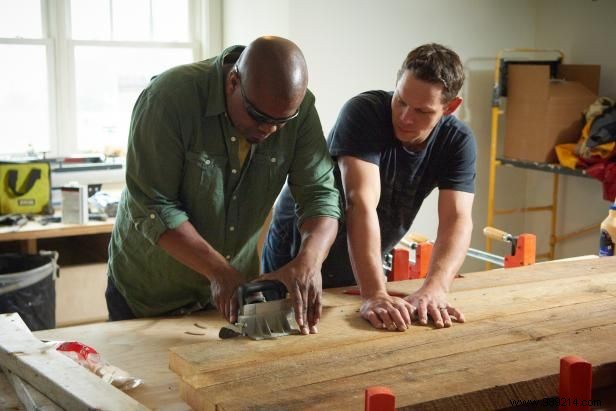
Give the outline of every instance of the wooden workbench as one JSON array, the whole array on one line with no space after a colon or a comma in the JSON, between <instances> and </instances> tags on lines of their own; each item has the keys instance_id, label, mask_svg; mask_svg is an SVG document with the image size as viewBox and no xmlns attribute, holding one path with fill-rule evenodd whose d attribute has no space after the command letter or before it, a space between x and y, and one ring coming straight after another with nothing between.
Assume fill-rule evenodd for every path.
<instances>
[{"instance_id":1,"label":"wooden workbench","mask_svg":"<svg viewBox=\"0 0 616 411\"><path fill-rule=\"evenodd\" d=\"M557 395L559 357L571 354L581 355L596 366L594 380L597 385L616 385L616 257L568 262L552 262L528 267L468 274L454 282L450 301L466 313L467 322L442 330L416 326L403 333L374 330L358 316L358 298L333 290L325 293L325 306L319 335L285 337L275 341L254 341L243 338L222 341L217 338L218 330L224 323L215 312L182 318L137 320L98 324L37 332L39 339L78 340L94 347L110 362L146 381L130 395L150 408L185 411L189 406L180 399L180 385L184 395L193 405L207 407L217 404L226 410L258 405L266 409L281 408L363 409L363 388L370 385L386 385L396 393L398 407L422 404L425 409L451 408L484 409L510 406L509 400L541 398ZM388 284L391 290L412 291L422 284L420 280ZM185 376L183 383L169 368L169 347L175 347L172 357L173 368Z\"/></svg>"},{"instance_id":2,"label":"wooden workbench","mask_svg":"<svg viewBox=\"0 0 616 411\"><path fill-rule=\"evenodd\" d=\"M4 227L0 228L0 242L19 241L21 245L22 252L30 254L34 254L38 252L37 240L41 239L79 236L111 233L115 218L110 218L105 221L90 221L86 224L76 224L50 223L43 225L35 221L30 221L22 227Z\"/></svg>"}]
</instances>

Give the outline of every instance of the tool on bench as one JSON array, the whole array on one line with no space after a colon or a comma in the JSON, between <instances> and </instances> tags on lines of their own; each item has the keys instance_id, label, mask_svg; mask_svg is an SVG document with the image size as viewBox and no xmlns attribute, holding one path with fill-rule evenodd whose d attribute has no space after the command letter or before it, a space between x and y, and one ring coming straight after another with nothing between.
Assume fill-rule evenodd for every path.
<instances>
[{"instance_id":1,"label":"tool on bench","mask_svg":"<svg viewBox=\"0 0 616 411\"><path fill-rule=\"evenodd\" d=\"M239 305L237 322L233 325L222 327L219 333L219 338L226 339L238 336L247 336L253 340L272 339L287 335L301 333L295 319L294 310L290 299L286 297L287 289L281 282L268 280L266 281L257 281L244 284L237 289L237 296Z\"/></svg>"},{"instance_id":2,"label":"tool on bench","mask_svg":"<svg viewBox=\"0 0 616 411\"><path fill-rule=\"evenodd\" d=\"M425 278L428 272L430 262L433 248L433 244L429 242L427 237L414 233L408 235L398 243L403 247L395 247L387 257L384 265L387 275L388 281L398 281L412 279ZM410 250L414 250L415 254L415 262L410 262Z\"/></svg>"},{"instance_id":3,"label":"tool on bench","mask_svg":"<svg viewBox=\"0 0 616 411\"><path fill-rule=\"evenodd\" d=\"M533 234L522 234L515 236L501 230L489 226L484 228L483 233L486 237L499 241L511 243L511 254L504 257L497 256L486 252L469 248L468 255L475 258L508 268L530 265L534 264L536 259L536 236Z\"/></svg>"},{"instance_id":4,"label":"tool on bench","mask_svg":"<svg viewBox=\"0 0 616 411\"><path fill-rule=\"evenodd\" d=\"M387 257L384 265L387 275L388 281L396 281L423 278L427 275L432 254L433 244L425 237L419 234L411 234L399 242L399 246L395 247ZM493 227L485 227L483 231L484 235L495 240L511 243L511 254L503 257L470 247L467 252L468 256L477 259L502 267L509 268L534 264L536 257L536 236L532 234L522 234L515 236ZM410 261L410 250L415 250L415 261Z\"/></svg>"},{"instance_id":5,"label":"tool on bench","mask_svg":"<svg viewBox=\"0 0 616 411\"><path fill-rule=\"evenodd\" d=\"M32 217L31 215L23 214L18 214L14 213L12 214L6 214L0 216L0 226L16 226L19 228L23 227Z\"/></svg>"}]
</instances>

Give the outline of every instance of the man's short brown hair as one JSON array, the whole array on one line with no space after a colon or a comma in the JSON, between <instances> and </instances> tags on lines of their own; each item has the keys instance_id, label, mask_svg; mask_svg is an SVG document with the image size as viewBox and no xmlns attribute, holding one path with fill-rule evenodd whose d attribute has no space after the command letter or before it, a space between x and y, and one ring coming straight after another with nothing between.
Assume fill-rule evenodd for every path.
<instances>
[{"instance_id":1,"label":"man's short brown hair","mask_svg":"<svg viewBox=\"0 0 616 411\"><path fill-rule=\"evenodd\" d=\"M442 45L434 43L430 43L418 47L410 52L407 56L398 72L397 80L400 79L405 70L410 70L413 75L420 80L443 85L443 94L444 102L450 101L457 96L463 84L465 76L463 66L459 57L454 51Z\"/></svg>"}]
</instances>

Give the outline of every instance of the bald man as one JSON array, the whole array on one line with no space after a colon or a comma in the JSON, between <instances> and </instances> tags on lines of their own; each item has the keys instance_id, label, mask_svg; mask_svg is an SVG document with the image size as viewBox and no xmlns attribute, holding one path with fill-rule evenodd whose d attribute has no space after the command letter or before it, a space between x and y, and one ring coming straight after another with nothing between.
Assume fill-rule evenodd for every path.
<instances>
[{"instance_id":1,"label":"bald man","mask_svg":"<svg viewBox=\"0 0 616 411\"><path fill-rule=\"evenodd\" d=\"M261 37L247 46L231 46L219 56L200 62L173 68L156 77L140 95L133 110L126 163L126 186L121 199L109 249L107 300L110 320L189 313L213 304L229 322L236 322L237 304L234 294L238 286L259 276L259 264L256 245L260 229L286 179L298 202L302 240L301 252L290 263L262 278L279 280L285 284L295 305L296 318L303 334L315 333L321 310L321 265L335 237L340 216L339 195L334 185L333 164L327 150L313 95L307 88L308 77L305 60L299 48L289 40L276 37Z\"/></svg>"}]
</instances>

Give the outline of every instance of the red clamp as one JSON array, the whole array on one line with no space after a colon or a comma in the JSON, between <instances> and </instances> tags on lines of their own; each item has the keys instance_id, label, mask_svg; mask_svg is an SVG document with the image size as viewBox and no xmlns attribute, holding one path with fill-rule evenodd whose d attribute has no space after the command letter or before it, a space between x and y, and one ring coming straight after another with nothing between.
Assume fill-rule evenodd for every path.
<instances>
[{"instance_id":1,"label":"red clamp","mask_svg":"<svg viewBox=\"0 0 616 411\"><path fill-rule=\"evenodd\" d=\"M520 234L520 235L512 239L512 254L505 256L504 265L505 268L510 268L535 264L536 254L536 236L532 234Z\"/></svg>"},{"instance_id":2,"label":"red clamp","mask_svg":"<svg viewBox=\"0 0 616 411\"><path fill-rule=\"evenodd\" d=\"M395 411L395 397L391 391L387 387L379 386L375 386L369 387L365 390L365 411Z\"/></svg>"},{"instance_id":3,"label":"red clamp","mask_svg":"<svg viewBox=\"0 0 616 411\"><path fill-rule=\"evenodd\" d=\"M511 254L504 257L504 268L510 268L535 264L536 256L536 236L533 234L521 234L518 236L514 236L511 234L493 227L488 226L483 229L483 234L488 238L499 241L505 242L511 244Z\"/></svg>"},{"instance_id":4,"label":"red clamp","mask_svg":"<svg viewBox=\"0 0 616 411\"><path fill-rule=\"evenodd\" d=\"M559 411L590 411L592 402L591 400L592 392L592 365L585 360L577 356L567 356L561 358L560 363L559 405Z\"/></svg>"},{"instance_id":5,"label":"red clamp","mask_svg":"<svg viewBox=\"0 0 616 411\"><path fill-rule=\"evenodd\" d=\"M413 243L411 248L415 250L415 262L414 264L409 261L410 253L407 248L394 248L391 253L392 257L391 269L388 274L388 281L399 281L403 280L425 278L428 272L433 248L433 244L428 242Z\"/></svg>"}]
</instances>

